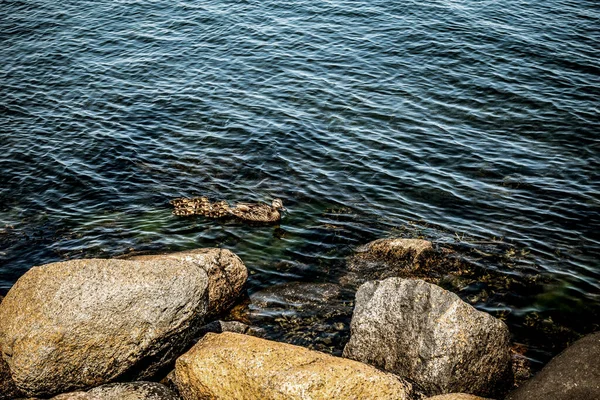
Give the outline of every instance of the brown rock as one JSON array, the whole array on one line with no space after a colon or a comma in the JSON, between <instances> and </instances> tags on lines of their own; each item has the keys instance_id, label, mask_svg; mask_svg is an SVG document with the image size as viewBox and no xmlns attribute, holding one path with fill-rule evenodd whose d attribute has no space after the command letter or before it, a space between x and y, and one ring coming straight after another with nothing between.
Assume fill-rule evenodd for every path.
<instances>
[{"instance_id":1,"label":"brown rock","mask_svg":"<svg viewBox=\"0 0 600 400\"><path fill-rule=\"evenodd\" d=\"M5 400L14 399L22 396L11 376L10 369L8 365L1 356L2 352L0 346L0 400Z\"/></svg>"},{"instance_id":2,"label":"brown rock","mask_svg":"<svg viewBox=\"0 0 600 400\"><path fill-rule=\"evenodd\" d=\"M347 260L347 274L341 278L341 283L356 286L371 280L379 280L391 277L409 277L419 275L418 270L425 269L436 261L436 253L431 242L426 240L416 239L389 238L385 239L379 239L362 246L357 249L355 254Z\"/></svg>"},{"instance_id":3,"label":"brown rock","mask_svg":"<svg viewBox=\"0 0 600 400\"><path fill-rule=\"evenodd\" d=\"M221 334L208 334L187 353L180 357L176 363L176 381L180 392L185 400L208 399L235 399L239 400L270 399L274 400L303 399L399 399L413 399L413 390L411 384L393 375L385 373L364 364L328 355L293 345L274 342L250 336L226 332Z\"/></svg>"},{"instance_id":4,"label":"brown rock","mask_svg":"<svg viewBox=\"0 0 600 400\"><path fill-rule=\"evenodd\" d=\"M577 400L600 399L600 331L586 336L577 341L553 359L535 376L505 398L509 400Z\"/></svg>"},{"instance_id":5,"label":"brown rock","mask_svg":"<svg viewBox=\"0 0 600 400\"><path fill-rule=\"evenodd\" d=\"M50 395L96 386L119 379L146 379L169 364L191 343L205 319L210 308L214 313L234 300L227 297L240 292L247 273L242 261L228 250L205 249L166 256L145 257L133 260L87 259L55 263L33 268L20 278L0 305L0 346L18 388L30 395ZM235 288L215 287L233 284ZM209 307L209 300L219 303ZM224 276L219 278L219 270Z\"/></svg>"}]
</instances>

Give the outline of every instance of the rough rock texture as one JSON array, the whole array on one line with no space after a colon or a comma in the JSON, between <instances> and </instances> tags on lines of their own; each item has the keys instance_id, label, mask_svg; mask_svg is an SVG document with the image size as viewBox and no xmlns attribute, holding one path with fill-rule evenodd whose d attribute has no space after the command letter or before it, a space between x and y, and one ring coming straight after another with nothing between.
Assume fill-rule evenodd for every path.
<instances>
[{"instance_id":1,"label":"rough rock texture","mask_svg":"<svg viewBox=\"0 0 600 400\"><path fill-rule=\"evenodd\" d=\"M187 400L206 399L230 399L243 400L266 399L278 400L301 399L413 399L413 390L410 384L395 376L358 362L335 357L296 346L274 342L250 336L226 332L221 334L208 334L187 353L180 357L176 363L176 381L182 397Z\"/></svg>"},{"instance_id":2,"label":"rough rock texture","mask_svg":"<svg viewBox=\"0 0 600 400\"><path fill-rule=\"evenodd\" d=\"M508 330L504 323L488 314L478 311L454 294L424 281L398 278L390 278L383 281L369 282L361 286L356 295L356 305L351 324L351 338L344 350L343 356L370 364L413 381L422 387L427 395L463 392L492 397L505 391L512 382L509 347L510 338Z\"/></svg>"},{"instance_id":3,"label":"rough rock texture","mask_svg":"<svg viewBox=\"0 0 600 400\"><path fill-rule=\"evenodd\" d=\"M12 378L8 364L0 356L0 400L7 400L16 398L21 397L21 393L17 388ZM0 348L0 355L1 353L1 346Z\"/></svg>"},{"instance_id":4,"label":"rough rock texture","mask_svg":"<svg viewBox=\"0 0 600 400\"><path fill-rule=\"evenodd\" d=\"M447 394L439 395L428 398L424 400L487 400L487 399L473 395L461 393L453 393L451 394Z\"/></svg>"},{"instance_id":5,"label":"rough rock texture","mask_svg":"<svg viewBox=\"0 0 600 400\"><path fill-rule=\"evenodd\" d=\"M86 392L75 392L62 394L52 398L52 400L181 400L178 396L168 388L161 384L153 382L142 382L119 383L103 385Z\"/></svg>"},{"instance_id":6,"label":"rough rock texture","mask_svg":"<svg viewBox=\"0 0 600 400\"><path fill-rule=\"evenodd\" d=\"M347 260L347 274L341 278L341 284L357 286L367 281L384 279L390 277L414 277L420 269L428 269L438 258L431 242L419 239L410 239L392 238L390 239L379 239L362 246L357 249L355 254Z\"/></svg>"},{"instance_id":7,"label":"rough rock texture","mask_svg":"<svg viewBox=\"0 0 600 400\"><path fill-rule=\"evenodd\" d=\"M52 398L51 400L99 400L95 397L93 397L86 392L78 391L77 392L73 392L61 394Z\"/></svg>"},{"instance_id":8,"label":"rough rock texture","mask_svg":"<svg viewBox=\"0 0 600 400\"><path fill-rule=\"evenodd\" d=\"M535 376L530 380L526 382L518 389L507 396L507 400L577 400L600 399L600 331L586 336L573 344L553 359Z\"/></svg>"},{"instance_id":9,"label":"rough rock texture","mask_svg":"<svg viewBox=\"0 0 600 400\"><path fill-rule=\"evenodd\" d=\"M207 273L209 280L209 306L207 319L218 315L230 308L242 292L246 283L248 276L247 270L240 258L229 250L223 249L205 248L162 255L153 255L137 256L130 259L132 260L145 261L154 261L164 259L172 259L194 265L196 265L201 268Z\"/></svg>"},{"instance_id":10,"label":"rough rock texture","mask_svg":"<svg viewBox=\"0 0 600 400\"><path fill-rule=\"evenodd\" d=\"M98 385L120 379L134 380L149 377L171 362L190 344L205 320L211 292L213 301L227 303L231 301L227 296L242 289L216 288L212 286L228 285L230 280L218 278L218 271L239 271L239 276L246 276L246 268L238 257L227 250L207 249L199 252L179 253L174 256L159 256L133 260L107 260L99 259L75 260L34 267L21 277L9 292L0 307L0 347L18 388L30 395L50 395Z\"/></svg>"}]
</instances>

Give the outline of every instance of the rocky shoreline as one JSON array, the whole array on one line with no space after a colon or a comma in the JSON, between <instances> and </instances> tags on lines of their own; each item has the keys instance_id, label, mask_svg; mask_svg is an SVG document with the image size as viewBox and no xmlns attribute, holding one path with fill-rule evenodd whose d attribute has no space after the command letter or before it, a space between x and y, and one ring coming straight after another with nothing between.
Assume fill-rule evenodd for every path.
<instances>
[{"instance_id":1,"label":"rocky shoreline","mask_svg":"<svg viewBox=\"0 0 600 400\"><path fill-rule=\"evenodd\" d=\"M119 399L402 399L473 400L478 398L509 399L600 399L600 370L596 361L600 353L600 333L588 335L560 354L539 373L514 390L527 373L514 356L508 327L500 320L469 305L437 283L461 265L452 255L421 239L381 239L361 247L348 261L348 273L341 282L356 292L350 335L341 357L262 338L260 330L236 321L217 321L219 317L236 303L244 292L248 271L242 260L229 250L214 248L151 256L138 256L127 259L84 259L54 263L32 268L23 275L0 302L0 399L77 399L96 400ZM312 287L282 285L278 292L293 297L300 303L309 301L304 294L312 290L332 299L340 294L336 285L324 284ZM270 306L278 298L258 293L254 300Z\"/></svg>"}]
</instances>

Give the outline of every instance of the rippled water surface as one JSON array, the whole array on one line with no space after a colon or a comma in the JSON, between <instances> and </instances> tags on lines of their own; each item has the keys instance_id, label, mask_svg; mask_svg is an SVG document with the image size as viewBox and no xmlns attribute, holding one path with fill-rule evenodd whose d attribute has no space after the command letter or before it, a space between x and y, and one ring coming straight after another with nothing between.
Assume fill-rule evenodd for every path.
<instances>
[{"instance_id":1,"label":"rippled water surface","mask_svg":"<svg viewBox=\"0 0 600 400\"><path fill-rule=\"evenodd\" d=\"M600 118L598 98L600 83L600 8L596 1L577 0L423 1L121 1L6 1L0 6L0 294L4 294L30 266L71 258L118 256L133 252L163 252L210 246L228 247L241 256L250 270L249 294L288 282L338 283L346 258L358 245L385 236L423 237L459 248L497 254L496 261L473 260L501 276L537 282L518 291L509 290L471 299L472 304L506 320L517 342L523 343L533 361L544 361L576 336L598 329L600 318ZM196 195L238 201L282 199L289 210L279 226L250 227L230 222L172 216L169 199ZM347 332L348 315L324 322Z\"/></svg>"}]
</instances>

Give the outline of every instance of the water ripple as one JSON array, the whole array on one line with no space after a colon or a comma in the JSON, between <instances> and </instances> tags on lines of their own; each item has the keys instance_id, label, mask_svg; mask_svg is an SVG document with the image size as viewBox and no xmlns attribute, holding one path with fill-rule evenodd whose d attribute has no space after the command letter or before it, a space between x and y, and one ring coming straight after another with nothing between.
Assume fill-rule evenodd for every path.
<instances>
[{"instance_id":1,"label":"water ripple","mask_svg":"<svg viewBox=\"0 0 600 400\"><path fill-rule=\"evenodd\" d=\"M133 251L175 250L203 246L226 246L239 253L251 269L250 291L292 280L335 282L344 271L344 257L356 246L373 238L395 234L423 235L447 243L464 234L476 241L500 237L530 255L511 266L488 266L512 277L519 268L547 273L552 282L535 293L517 293L477 306L487 310L510 310L516 319L507 321L519 337L519 326L536 311L560 319L564 310L548 298L587 302L582 311L567 310L568 326L583 333L600 314L600 272L598 268L600 213L600 113L597 99L600 76L600 11L593 1L555 0L539 3L528 0L432 1L253 1L70 1L62 2L5 0L0 25L0 292L5 292L30 266L71 257L112 256ZM257 228L170 216L168 198L201 194L233 200L265 200L281 196L289 210L280 228Z\"/></svg>"}]
</instances>

